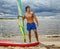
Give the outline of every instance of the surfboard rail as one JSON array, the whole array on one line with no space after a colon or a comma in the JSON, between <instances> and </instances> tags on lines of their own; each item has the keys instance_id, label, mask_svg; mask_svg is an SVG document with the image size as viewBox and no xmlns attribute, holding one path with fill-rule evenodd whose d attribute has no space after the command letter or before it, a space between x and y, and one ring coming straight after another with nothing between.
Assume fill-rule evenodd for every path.
<instances>
[{"instance_id":1,"label":"surfboard rail","mask_svg":"<svg viewBox=\"0 0 60 49\"><path fill-rule=\"evenodd\" d=\"M26 43L15 42L7 40L0 40L0 46L10 46L17 47L15 46L22 47L31 47L36 46L41 43L39 42L38 42Z\"/></svg>"}]
</instances>

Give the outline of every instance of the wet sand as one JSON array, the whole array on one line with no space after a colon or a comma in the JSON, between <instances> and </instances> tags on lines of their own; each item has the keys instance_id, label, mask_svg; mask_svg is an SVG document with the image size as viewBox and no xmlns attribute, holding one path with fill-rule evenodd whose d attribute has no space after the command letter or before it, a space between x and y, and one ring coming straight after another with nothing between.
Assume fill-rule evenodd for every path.
<instances>
[{"instance_id":1,"label":"wet sand","mask_svg":"<svg viewBox=\"0 0 60 49\"><path fill-rule=\"evenodd\" d=\"M37 46L33 47L24 47L26 48L20 47L15 47L7 46L9 47L0 46L0 49L60 49L60 37L54 37L56 38L52 37L54 38L50 37L52 38L48 37L48 35L39 35L39 40L41 44ZM21 42L22 44L23 40L22 36L4 36L6 37L0 36L0 40L10 40L18 42ZM34 36L32 36L32 42L36 41L35 40ZM28 35L27 37L27 43L28 41Z\"/></svg>"}]
</instances>

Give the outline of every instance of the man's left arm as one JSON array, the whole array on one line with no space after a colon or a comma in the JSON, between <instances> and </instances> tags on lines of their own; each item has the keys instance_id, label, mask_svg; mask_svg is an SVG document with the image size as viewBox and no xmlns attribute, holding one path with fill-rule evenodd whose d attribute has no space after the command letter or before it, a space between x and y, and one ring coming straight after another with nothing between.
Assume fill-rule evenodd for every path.
<instances>
[{"instance_id":1,"label":"man's left arm","mask_svg":"<svg viewBox=\"0 0 60 49\"><path fill-rule=\"evenodd\" d=\"M38 26L39 26L38 21L34 13L33 14L34 20L36 21L37 25Z\"/></svg>"}]
</instances>

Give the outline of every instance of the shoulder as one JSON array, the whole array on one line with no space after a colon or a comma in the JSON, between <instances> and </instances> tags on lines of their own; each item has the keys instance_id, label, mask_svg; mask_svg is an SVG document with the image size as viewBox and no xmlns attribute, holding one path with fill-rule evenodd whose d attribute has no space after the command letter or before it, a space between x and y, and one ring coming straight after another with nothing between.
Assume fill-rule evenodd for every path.
<instances>
[{"instance_id":1,"label":"shoulder","mask_svg":"<svg viewBox=\"0 0 60 49\"><path fill-rule=\"evenodd\" d=\"M26 13L23 15L26 16Z\"/></svg>"},{"instance_id":2,"label":"shoulder","mask_svg":"<svg viewBox=\"0 0 60 49\"><path fill-rule=\"evenodd\" d=\"M27 15L27 13L26 13L23 15Z\"/></svg>"},{"instance_id":3,"label":"shoulder","mask_svg":"<svg viewBox=\"0 0 60 49\"><path fill-rule=\"evenodd\" d=\"M31 14L34 14L34 12L31 12Z\"/></svg>"},{"instance_id":4,"label":"shoulder","mask_svg":"<svg viewBox=\"0 0 60 49\"><path fill-rule=\"evenodd\" d=\"M31 12L32 15L35 16L34 12Z\"/></svg>"},{"instance_id":5,"label":"shoulder","mask_svg":"<svg viewBox=\"0 0 60 49\"><path fill-rule=\"evenodd\" d=\"M32 12L30 13L34 16L35 15L34 12Z\"/></svg>"}]
</instances>

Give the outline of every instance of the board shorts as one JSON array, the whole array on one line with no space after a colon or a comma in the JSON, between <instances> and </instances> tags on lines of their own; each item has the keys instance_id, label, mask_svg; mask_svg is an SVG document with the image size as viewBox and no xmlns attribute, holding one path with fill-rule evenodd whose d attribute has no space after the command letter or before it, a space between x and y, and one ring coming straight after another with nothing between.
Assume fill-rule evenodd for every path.
<instances>
[{"instance_id":1,"label":"board shorts","mask_svg":"<svg viewBox=\"0 0 60 49\"><path fill-rule=\"evenodd\" d=\"M36 28L36 26L35 22L31 22L33 23L27 23L27 29L28 31L33 30L37 29Z\"/></svg>"}]
</instances>

